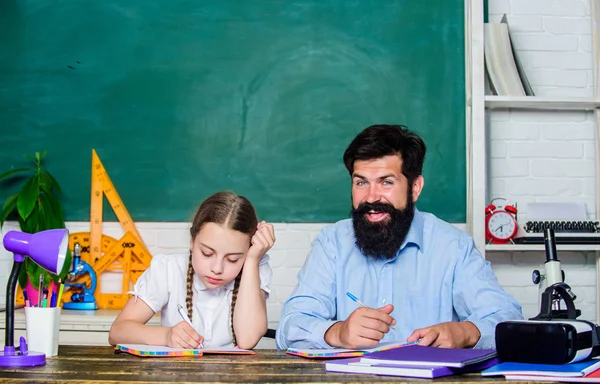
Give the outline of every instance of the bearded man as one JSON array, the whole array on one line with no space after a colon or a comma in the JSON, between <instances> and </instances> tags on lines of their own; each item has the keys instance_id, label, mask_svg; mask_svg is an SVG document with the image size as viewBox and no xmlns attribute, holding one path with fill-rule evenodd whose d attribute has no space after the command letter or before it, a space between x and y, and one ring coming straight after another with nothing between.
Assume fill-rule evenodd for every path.
<instances>
[{"instance_id":1,"label":"bearded man","mask_svg":"<svg viewBox=\"0 0 600 384\"><path fill-rule=\"evenodd\" d=\"M489 263L483 259L471 236L430 214L421 212L414 206L424 186L422 171L426 150L423 140L415 133L400 125L373 125L360 132L346 150L343 159L352 179L352 218L325 227L315 240L304 265L298 274L298 284L283 308L276 335L277 348L352 348L372 347L381 342L417 342L421 345L450 348L495 348L494 328L500 321L522 319L521 305L499 286ZM368 307L362 307L348 297L347 293L353 294Z\"/></svg>"}]
</instances>

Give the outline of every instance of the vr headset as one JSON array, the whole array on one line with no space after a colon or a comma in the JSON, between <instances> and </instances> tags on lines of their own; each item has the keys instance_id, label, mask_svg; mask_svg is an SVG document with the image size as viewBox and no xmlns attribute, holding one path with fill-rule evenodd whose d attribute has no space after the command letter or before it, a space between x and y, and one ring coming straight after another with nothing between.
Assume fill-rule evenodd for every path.
<instances>
[{"instance_id":1,"label":"vr headset","mask_svg":"<svg viewBox=\"0 0 600 384\"><path fill-rule=\"evenodd\" d=\"M529 320L500 322L497 326L495 332L496 345L498 357L503 361L543 364L564 364L576 362L592 357L600 355L599 328L594 324L588 321L561 317L561 313L553 313L549 316L539 315ZM553 294L563 291L568 295L567 301L568 305L567 316L575 314L579 315L580 311L575 309L572 299L568 294L564 282L547 288L544 293Z\"/></svg>"},{"instance_id":2,"label":"vr headset","mask_svg":"<svg viewBox=\"0 0 600 384\"><path fill-rule=\"evenodd\" d=\"M496 327L495 336L498 357L503 361L542 364L565 364L579 361L600 355L600 328L591 322L583 320L576 320L581 313L574 305L575 296L568 285L563 282L564 276L560 268L560 263L556 256L556 248L553 230L547 229L544 236L547 260L545 265L546 271L546 276L551 284L543 292L541 296L541 309L538 315L528 320L500 322ZM559 309L561 301L566 304L566 310Z\"/></svg>"}]
</instances>

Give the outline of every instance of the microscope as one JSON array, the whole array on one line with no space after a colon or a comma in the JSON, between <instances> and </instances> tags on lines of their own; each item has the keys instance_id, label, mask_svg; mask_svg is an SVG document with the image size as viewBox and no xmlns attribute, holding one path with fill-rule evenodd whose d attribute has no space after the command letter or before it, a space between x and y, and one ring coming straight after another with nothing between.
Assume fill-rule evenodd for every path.
<instances>
[{"instance_id":1,"label":"microscope","mask_svg":"<svg viewBox=\"0 0 600 384\"><path fill-rule=\"evenodd\" d=\"M581 315L581 311L575 308L574 301L576 297L571 291L571 287L564 282L564 275L557 257L554 230L549 228L544 231L544 241L546 257L544 276L536 269L532 275L534 283L540 284L541 297L539 314L527 320L503 321L496 326L495 337L498 356L502 361L538 364L564 364L576 362L600 355L600 329L592 322L576 319ZM565 304L565 309L561 309L561 303Z\"/></svg>"},{"instance_id":2,"label":"microscope","mask_svg":"<svg viewBox=\"0 0 600 384\"><path fill-rule=\"evenodd\" d=\"M94 292L97 284L96 273L90 265L81 259L81 248L79 243L74 244L73 259L73 269L69 273L64 287L72 291L70 302L64 302L63 309L82 310L94 310L98 309L98 306L94 296ZM89 288L85 282L81 283L73 282L87 274L90 278L90 283Z\"/></svg>"},{"instance_id":3,"label":"microscope","mask_svg":"<svg viewBox=\"0 0 600 384\"><path fill-rule=\"evenodd\" d=\"M544 233L544 242L546 258L544 266L545 273L543 274L538 270L534 270L532 274L532 279L534 284L538 284L541 298L540 305L541 311L539 315L531 319L545 320L549 320L553 318L574 319L581 315L581 311L576 309L574 314L568 312L570 307L574 308L574 301L577 297L571 290L570 286L564 283L565 278L565 274L561 267L560 261L557 256L556 245L553 229L547 228ZM561 302L565 303L567 309L561 309ZM548 287L554 287L554 289L548 289Z\"/></svg>"}]
</instances>

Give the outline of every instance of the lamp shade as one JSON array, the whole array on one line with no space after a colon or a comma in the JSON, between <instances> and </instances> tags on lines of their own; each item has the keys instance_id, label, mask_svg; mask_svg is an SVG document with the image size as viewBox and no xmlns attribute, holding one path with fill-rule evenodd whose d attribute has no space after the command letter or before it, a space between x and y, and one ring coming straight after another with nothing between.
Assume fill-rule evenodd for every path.
<instances>
[{"instance_id":1,"label":"lamp shade","mask_svg":"<svg viewBox=\"0 0 600 384\"><path fill-rule=\"evenodd\" d=\"M62 270L65 261L68 248L68 229L51 229L32 234L16 231L10 231L4 236L3 245L7 251L12 252L16 255L25 255L29 257L47 271L57 274Z\"/></svg>"}]
</instances>

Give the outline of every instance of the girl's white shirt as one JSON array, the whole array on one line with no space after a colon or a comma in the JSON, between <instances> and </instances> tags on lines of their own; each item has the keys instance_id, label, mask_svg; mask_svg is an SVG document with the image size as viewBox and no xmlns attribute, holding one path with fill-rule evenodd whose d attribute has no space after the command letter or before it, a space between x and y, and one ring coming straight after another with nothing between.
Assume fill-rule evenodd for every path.
<instances>
[{"instance_id":1,"label":"girl's white shirt","mask_svg":"<svg viewBox=\"0 0 600 384\"><path fill-rule=\"evenodd\" d=\"M161 325L170 327L176 325L183 320L176 307L180 303L187 311L186 302L186 283L189 258L189 254L177 254L175 255L157 255L153 257L150 267L140 276L135 285L133 294L138 298L144 301L155 313L161 311ZM198 275L194 273L192 323L197 332L204 337L204 348L233 347L233 341L231 329L231 306L234 281L220 288L214 289L207 289L200 279ZM259 264L260 287L267 295L271 292L269 287L272 274L268 255L264 255Z\"/></svg>"}]
</instances>

